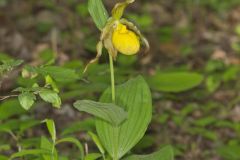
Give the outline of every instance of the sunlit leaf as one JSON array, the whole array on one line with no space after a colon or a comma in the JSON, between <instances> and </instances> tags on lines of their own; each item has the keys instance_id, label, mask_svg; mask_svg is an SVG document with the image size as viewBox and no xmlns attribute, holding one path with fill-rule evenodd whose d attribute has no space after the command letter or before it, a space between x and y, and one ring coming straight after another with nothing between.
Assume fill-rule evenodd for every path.
<instances>
[{"instance_id":1,"label":"sunlit leaf","mask_svg":"<svg viewBox=\"0 0 240 160\"><path fill-rule=\"evenodd\" d=\"M56 140L56 130L54 121L51 119L47 119L42 122L45 122L48 130L50 134L53 141L54 143Z\"/></svg>"},{"instance_id":2,"label":"sunlit leaf","mask_svg":"<svg viewBox=\"0 0 240 160\"><path fill-rule=\"evenodd\" d=\"M25 110L29 110L34 103L35 99L36 101L36 97L33 93L27 92L23 92L25 93L21 93L18 97L18 99L21 105Z\"/></svg>"},{"instance_id":3,"label":"sunlit leaf","mask_svg":"<svg viewBox=\"0 0 240 160\"><path fill-rule=\"evenodd\" d=\"M57 93L54 91L46 89L42 89L39 93L39 96L45 101L50 103L55 107L60 108L61 102L61 100Z\"/></svg>"}]
</instances>

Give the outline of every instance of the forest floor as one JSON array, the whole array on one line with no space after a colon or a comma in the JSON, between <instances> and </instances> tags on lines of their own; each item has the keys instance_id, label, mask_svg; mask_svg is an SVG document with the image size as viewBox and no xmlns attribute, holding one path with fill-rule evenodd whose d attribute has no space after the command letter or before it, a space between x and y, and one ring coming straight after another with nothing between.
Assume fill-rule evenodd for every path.
<instances>
[{"instance_id":1,"label":"forest floor","mask_svg":"<svg viewBox=\"0 0 240 160\"><path fill-rule=\"evenodd\" d=\"M152 90L154 111L152 123L145 137L134 149L134 153L148 153L170 143L175 148L176 160L234 160L240 159L240 81L239 77L240 55L240 2L232 0L225 2L203 0L199 1L184 0L180 3L173 0L163 0L155 1L139 0L128 8L125 17L137 24L149 41L152 50L146 55L141 54L136 58L132 58L125 63L125 59L115 64L121 69L121 64L125 65L124 71L129 69L131 73L135 75L141 73L148 75L153 75L159 70L165 72L187 70L201 73L205 78L201 85L187 91L175 93ZM0 0L0 53L16 58L22 59L32 65L39 65L57 52L57 65L79 66L85 64L96 55L95 46L100 34L88 13L86 2L77 0L66 1L60 0L43 0L39 1L29 0L25 1L11 0ZM77 84L61 84L63 100L63 106L61 110L56 110L40 102L35 109L20 116L27 115L36 119L53 118L60 133L67 126L74 122L78 121L87 116L75 112L71 105L75 100L89 97L93 99L98 99L99 95L108 84L109 80L104 77L93 78L102 70L93 69L92 73L84 77L101 86L88 90ZM17 86L27 83L16 77L19 71L13 71L2 83L0 95L7 95ZM47 132L40 127L32 133L28 133L27 136L40 135ZM112 8L116 1L105 0L108 10ZM99 66L107 62L107 55L101 58ZM131 76L129 74L120 77L117 84ZM69 91L76 87L81 90L80 94ZM75 135L81 137L85 135L76 131ZM131 69L127 68L130 63Z\"/></svg>"}]
</instances>

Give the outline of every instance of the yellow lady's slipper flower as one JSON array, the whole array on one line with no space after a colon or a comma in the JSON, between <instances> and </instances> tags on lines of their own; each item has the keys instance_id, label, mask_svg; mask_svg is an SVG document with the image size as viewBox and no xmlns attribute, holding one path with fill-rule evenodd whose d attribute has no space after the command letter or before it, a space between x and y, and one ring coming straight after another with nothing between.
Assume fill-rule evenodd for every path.
<instances>
[{"instance_id":1,"label":"yellow lady's slipper flower","mask_svg":"<svg viewBox=\"0 0 240 160\"><path fill-rule=\"evenodd\" d=\"M112 38L112 42L114 46L117 50L123 54L127 55L131 55L135 54L139 51L140 47L140 41L138 36L132 31L127 29L127 26L120 23L118 23L114 31L113 32Z\"/></svg>"},{"instance_id":2,"label":"yellow lady's slipper flower","mask_svg":"<svg viewBox=\"0 0 240 160\"><path fill-rule=\"evenodd\" d=\"M107 50L110 56L115 60L116 60L118 52L119 52L126 55L133 55L138 53L140 49L140 42L145 45L146 49L145 51L146 53L149 49L149 44L147 40L133 23L123 18L122 17L124 11L127 6L135 1L136 0L125 0L125 2L121 2L116 4L112 11L112 15L107 21L105 25L101 30L101 34L100 39L96 47L97 51L97 54L95 58L90 61L87 65L84 70L84 72L86 71L89 65L97 61L102 54L102 49L104 46Z\"/></svg>"}]
</instances>

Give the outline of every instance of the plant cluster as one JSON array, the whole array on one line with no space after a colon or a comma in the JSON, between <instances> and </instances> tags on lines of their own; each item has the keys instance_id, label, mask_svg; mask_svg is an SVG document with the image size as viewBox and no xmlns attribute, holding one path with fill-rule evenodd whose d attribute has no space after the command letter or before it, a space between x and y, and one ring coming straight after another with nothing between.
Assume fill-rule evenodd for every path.
<instances>
[{"instance_id":1,"label":"plant cluster","mask_svg":"<svg viewBox=\"0 0 240 160\"><path fill-rule=\"evenodd\" d=\"M114 70L114 60L116 60L118 52L127 55L133 55L139 52L141 44L146 45L146 51L150 48L146 39L132 22L122 18L125 8L135 0L127 0L124 2L116 4L112 11L112 15L110 18L101 0L89 0L88 5L89 11L96 25L101 31L100 40L97 45L97 55L95 59L91 60L89 64L97 61L102 54L103 46L107 49L109 55L111 84L111 88L106 89L103 93L99 101L85 100L78 100L73 105L76 109L82 112L87 112L95 117L94 124L96 128L96 133L93 131L88 131L88 134L94 142L99 150L99 153L92 153L84 149L83 145L77 138L70 136L64 136L60 138L57 135L54 121L51 119L46 119L41 121L32 119L23 120L21 123L17 120L7 121L0 125L0 131L9 134L14 139L18 152L12 154L9 158L5 156L1 155L0 159L14 159L18 158L27 159L51 160L64 159L70 158L60 156L57 147L58 145L64 143L73 143L78 148L77 159L86 160L93 160L97 159L110 160L141 160L173 160L173 155L172 148L168 146L158 151L148 155L135 155L129 151L139 142L144 135L151 120L152 116L152 99L149 87L142 76L138 76L129 80L122 84L115 87ZM22 77L32 79L44 79L44 84L40 83L35 83L30 87L18 87L12 91L17 94L2 97L1 100L13 97L18 97L18 100L23 109L28 110L32 107L38 98L38 96L44 101L51 104L53 107L60 108L61 104L61 99L59 95L60 90L57 83L63 81L65 84L80 78L73 70L55 66L54 65L55 58L49 60L46 64L39 66L34 66L26 65L22 70ZM34 139L22 141L24 133L27 129L39 124L45 124L50 134L51 140L43 136L35 141L40 141L40 146L36 146ZM5 58L2 62L0 69L1 78L15 67L21 65L22 61L6 60L9 58ZM84 71L87 72L88 64ZM8 113L0 113L5 115Z\"/></svg>"}]
</instances>

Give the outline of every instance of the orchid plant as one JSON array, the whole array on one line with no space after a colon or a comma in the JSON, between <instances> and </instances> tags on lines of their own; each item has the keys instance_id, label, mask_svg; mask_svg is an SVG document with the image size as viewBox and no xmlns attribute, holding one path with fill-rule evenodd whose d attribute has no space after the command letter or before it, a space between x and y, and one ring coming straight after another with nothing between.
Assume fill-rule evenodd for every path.
<instances>
[{"instance_id":1,"label":"orchid plant","mask_svg":"<svg viewBox=\"0 0 240 160\"><path fill-rule=\"evenodd\" d=\"M111 84L111 88L107 89L102 95L99 102L88 100L79 100L74 103L74 107L81 111L89 113L96 117L96 128L97 134L95 134L93 139L102 155L102 159L121 160L119 159L130 160L172 160L173 158L171 147L167 147L162 150L149 155L133 155L129 154L131 149L139 142L144 135L151 120L152 114L152 100L150 90L145 80L140 76L129 80L125 83L115 87L114 72L114 60L116 60L118 52L127 56L139 53L141 45L142 43L146 48L146 53L149 49L149 44L147 40L133 23L122 17L126 7L135 1L133 0L127 0L124 2L117 3L112 10L112 16L108 18L108 14L101 0L89 0L88 7L89 5L89 11L96 25L101 32L100 39L96 46L97 54L95 58L89 62L84 71L85 73L89 65L97 61L102 54L102 48L104 47L107 49L109 56Z\"/></svg>"},{"instance_id":2,"label":"orchid plant","mask_svg":"<svg viewBox=\"0 0 240 160\"><path fill-rule=\"evenodd\" d=\"M18 152L12 154L10 158L0 155L0 159L14 159L19 158L47 160L70 159L58 155L57 145L64 143L73 143L78 149L78 159L83 160L173 160L173 152L171 147L167 146L154 153L146 155L134 155L131 151L136 144L143 138L152 118L152 99L150 90L148 85L141 75L131 79L124 83L115 86L114 69L114 61L116 61L118 53L128 56L134 55L140 53L141 46L145 46L145 52L149 51L149 44L147 40L133 23L122 17L127 6L133 3L135 0L128 0L116 4L113 9L110 18L101 0L88 0L88 6L89 12L93 19L97 27L101 32L100 39L96 46L97 53L96 57L89 62L84 69L84 73L87 72L89 65L96 62L101 57L103 48L108 51L109 59L111 86L105 90L98 101L86 100L78 100L72 105L78 110L82 112L87 112L95 117L96 134L94 131L89 131L88 134L94 142L98 148L100 153L90 153L85 145L85 151L82 144L77 138L68 136L61 137L56 133L55 122L51 119L46 119L42 121L36 120L26 120L20 123L16 120L0 125L0 132L5 132L11 136L17 145ZM14 90L17 94L0 97L0 100L3 100L17 96L21 106L26 110L30 110L39 96L44 101L52 104L52 106L60 109L61 105L61 99L59 95L59 89L56 82L63 82L68 83L79 80L79 75L76 74L74 70L53 65L55 58L49 60L46 64L39 66L32 66L26 65L22 71L22 77L31 79L38 78L44 79L46 83L39 85L36 81L31 87L19 87ZM41 136L39 145L34 150L32 146L36 146L35 141L29 146L32 148L24 148L20 143L23 131L38 124L45 124L50 135L51 139ZM23 61L2 61L3 64L0 64L0 85L3 75L14 67L20 65ZM18 134L14 134L12 130L20 127Z\"/></svg>"}]
</instances>

